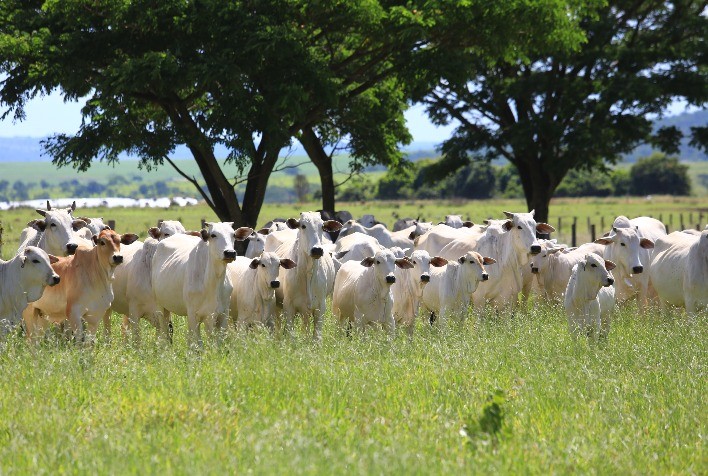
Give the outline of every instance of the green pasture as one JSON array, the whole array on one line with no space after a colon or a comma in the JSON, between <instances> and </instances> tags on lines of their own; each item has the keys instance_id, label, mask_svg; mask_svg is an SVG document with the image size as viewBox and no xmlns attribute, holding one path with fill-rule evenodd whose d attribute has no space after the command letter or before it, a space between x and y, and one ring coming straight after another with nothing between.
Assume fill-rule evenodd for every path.
<instances>
[{"instance_id":1,"label":"green pasture","mask_svg":"<svg viewBox=\"0 0 708 476\"><path fill-rule=\"evenodd\" d=\"M512 315L471 317L462 325L453 323L447 330L432 329L420 322L412 341L400 333L392 340L376 329L349 339L339 332L331 315L327 313L323 342L315 345L308 334L278 340L261 331L239 334L232 330L223 345L197 353L187 350L184 318L175 319L175 342L171 347L154 344L154 330L144 323L142 348L123 346L116 324L110 344L100 339L94 348L82 348L51 336L35 349L14 334L0 358L0 470L1 474L632 474L705 474L708 464L704 441L708 426L706 396L706 319L690 322L679 314L661 317L657 312L639 313L633 304L618 310L609 339L600 343L568 335L561 306L539 303Z\"/></svg>"},{"instance_id":2,"label":"green pasture","mask_svg":"<svg viewBox=\"0 0 708 476\"><path fill-rule=\"evenodd\" d=\"M577 198L559 198L552 201L550 223L558 230L553 236L563 242L571 242L571 224L576 219L576 231L578 243L590 241L590 225L594 224L597 236L608 230L616 216L623 215L630 217L646 215L661 219L674 231L683 227L705 226L708 219L708 203L705 198L654 196L649 200L641 197ZM446 214L460 214L476 223L480 223L487 218L504 218L503 211L519 212L527 210L523 199L495 199L491 200L449 200L338 202L338 209L348 210L356 217L369 212L391 227L398 217L411 217L436 222L442 220ZM136 232L144 239L148 228L155 225L158 219L177 219L183 222L188 229L197 230L203 218L209 221L218 219L209 208L204 204L192 207L173 207L166 209L110 208L79 209L77 215L98 216L116 221L116 229L120 232ZM27 222L38 216L32 209L17 209L8 211L0 211L0 220L4 229L2 255L7 259L17 247L20 232ZM316 210L322 206L318 201L301 204L287 204L273 203L264 205L258 222L259 226L274 218L287 218L297 216L302 210Z\"/></svg>"}]
</instances>

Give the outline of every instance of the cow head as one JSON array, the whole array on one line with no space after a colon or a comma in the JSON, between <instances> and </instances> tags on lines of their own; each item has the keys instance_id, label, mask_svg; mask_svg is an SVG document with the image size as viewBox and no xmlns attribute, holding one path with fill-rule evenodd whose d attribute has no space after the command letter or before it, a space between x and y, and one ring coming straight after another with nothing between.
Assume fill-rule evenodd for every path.
<instances>
[{"instance_id":1,"label":"cow head","mask_svg":"<svg viewBox=\"0 0 708 476\"><path fill-rule=\"evenodd\" d=\"M250 258L254 258L260 256L264 252L265 244L265 234L260 233L264 231L269 234L269 229L265 228L258 231L259 232L254 231L247 239L248 241L247 248L245 253L245 257Z\"/></svg>"},{"instance_id":2,"label":"cow head","mask_svg":"<svg viewBox=\"0 0 708 476\"><path fill-rule=\"evenodd\" d=\"M288 219L287 223L290 228L298 230L298 245L300 250L315 259L319 259L324 255L323 240L323 235L324 231L333 232L340 230L342 226L339 222L332 220L323 221L318 212L301 212L299 220L292 218Z\"/></svg>"},{"instance_id":3,"label":"cow head","mask_svg":"<svg viewBox=\"0 0 708 476\"><path fill-rule=\"evenodd\" d=\"M483 257L477 252L471 251L462 256L457 260L460 265L461 272L460 277L467 286L467 291L470 295L475 292L480 281L486 281L490 278L486 271L485 265L490 265L496 263L495 259L488 257Z\"/></svg>"},{"instance_id":4,"label":"cow head","mask_svg":"<svg viewBox=\"0 0 708 476\"><path fill-rule=\"evenodd\" d=\"M635 227L614 227L608 235L595 240L595 242L606 246L605 256L617 264L627 275L643 273L644 263L642 263L641 249L650 249L654 247L654 241L640 237L639 230Z\"/></svg>"},{"instance_id":5,"label":"cow head","mask_svg":"<svg viewBox=\"0 0 708 476\"><path fill-rule=\"evenodd\" d=\"M604 286L612 286L615 280L610 272L617 266L612 261L606 260L595 253L590 253L585 256L584 260L576 265L576 273L578 273L578 278L581 292L586 300L590 300L595 299L600 288Z\"/></svg>"},{"instance_id":6,"label":"cow head","mask_svg":"<svg viewBox=\"0 0 708 476\"><path fill-rule=\"evenodd\" d=\"M121 235L110 229L101 231L99 235L93 235L92 239L95 245L95 249L99 257L99 261L113 267L117 266L123 263L123 257L120 248L120 244L127 245L131 244L138 240L138 235L129 233Z\"/></svg>"},{"instance_id":7,"label":"cow head","mask_svg":"<svg viewBox=\"0 0 708 476\"><path fill-rule=\"evenodd\" d=\"M474 226L474 223L468 220L464 221L461 215L446 215L443 223L446 225L456 229L464 227L470 228Z\"/></svg>"},{"instance_id":8,"label":"cow head","mask_svg":"<svg viewBox=\"0 0 708 476\"><path fill-rule=\"evenodd\" d=\"M537 274L544 275L550 264L555 258L557 253L563 252L568 249L566 245L558 245L555 240L539 240L542 249L540 253L530 256L529 265L533 274Z\"/></svg>"},{"instance_id":9,"label":"cow head","mask_svg":"<svg viewBox=\"0 0 708 476\"><path fill-rule=\"evenodd\" d=\"M413 264L406 258L396 258L394 254L388 249L383 249L376 252L374 256L365 258L360 263L362 266L374 269L374 275L380 286L384 287L394 284L396 280L394 273L396 265L402 269L408 269L413 268Z\"/></svg>"},{"instance_id":10,"label":"cow head","mask_svg":"<svg viewBox=\"0 0 708 476\"><path fill-rule=\"evenodd\" d=\"M430 266L439 267L445 266L448 262L444 258L437 256L431 258L428 252L424 250L416 250L410 256L409 260L413 265L413 270L411 271L419 280L420 285L419 288L419 293L422 293L423 288L430 280Z\"/></svg>"},{"instance_id":11,"label":"cow head","mask_svg":"<svg viewBox=\"0 0 708 476\"><path fill-rule=\"evenodd\" d=\"M432 222L420 222L415 220L411 226L416 227L410 233L408 238L411 240L415 240L416 238L425 234L432 229L433 225Z\"/></svg>"},{"instance_id":12,"label":"cow head","mask_svg":"<svg viewBox=\"0 0 708 476\"><path fill-rule=\"evenodd\" d=\"M236 227L233 222L205 222L206 228L202 229L200 235L202 239L208 246L210 257L214 260L229 263L234 261L237 255L234 246L235 240L240 241L244 241L255 231L249 227Z\"/></svg>"},{"instance_id":13,"label":"cow head","mask_svg":"<svg viewBox=\"0 0 708 476\"><path fill-rule=\"evenodd\" d=\"M379 223L375 219L374 215L370 214L366 214L357 220L361 225L365 227L370 228L374 226Z\"/></svg>"},{"instance_id":14,"label":"cow head","mask_svg":"<svg viewBox=\"0 0 708 476\"><path fill-rule=\"evenodd\" d=\"M40 283L43 285L54 286L60 282L60 278L50 265L58 261L58 258L52 255L48 255L45 251L40 248L32 246L27 246L18 257L20 261L21 265L20 281L27 285L22 287L29 287L33 284ZM36 299L40 298L37 295Z\"/></svg>"},{"instance_id":15,"label":"cow head","mask_svg":"<svg viewBox=\"0 0 708 476\"><path fill-rule=\"evenodd\" d=\"M254 287L260 291L262 300L272 300L275 295L274 290L280 287L280 282L278 278L280 268L289 269L296 267L295 262L289 259L281 259L276 253L268 252L264 252L258 257L252 260L249 267L256 271L256 283L253 283Z\"/></svg>"},{"instance_id":16,"label":"cow head","mask_svg":"<svg viewBox=\"0 0 708 476\"><path fill-rule=\"evenodd\" d=\"M534 218L535 209L528 213L518 213L504 212L507 218L506 222L502 225L505 230L512 232L513 238L514 246L520 256L524 256L524 253L533 255L538 254L541 250L541 246L537 239L537 233L550 233L556 230L551 225L544 223L536 223Z\"/></svg>"},{"instance_id":17,"label":"cow head","mask_svg":"<svg viewBox=\"0 0 708 476\"><path fill-rule=\"evenodd\" d=\"M42 220L34 220L28 224L43 234L40 243L43 243L42 248L46 250L48 253L60 256L66 256L74 254L78 246L78 241L75 232L86 226L86 222L80 219L74 219L67 209L52 209L48 210L36 209L36 212L44 217Z\"/></svg>"},{"instance_id":18,"label":"cow head","mask_svg":"<svg viewBox=\"0 0 708 476\"><path fill-rule=\"evenodd\" d=\"M148 230L149 235L153 238L159 241L163 239L167 238L176 234L183 234L187 233L185 228L180 221L174 220L164 220L160 222L159 227L153 227Z\"/></svg>"}]
</instances>

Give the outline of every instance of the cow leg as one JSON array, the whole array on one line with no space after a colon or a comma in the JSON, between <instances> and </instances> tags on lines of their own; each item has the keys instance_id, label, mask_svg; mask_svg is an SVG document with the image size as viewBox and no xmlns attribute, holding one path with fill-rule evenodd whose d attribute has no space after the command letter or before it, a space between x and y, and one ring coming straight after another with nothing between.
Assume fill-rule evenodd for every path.
<instances>
[{"instance_id":1,"label":"cow leg","mask_svg":"<svg viewBox=\"0 0 708 476\"><path fill-rule=\"evenodd\" d=\"M191 311L188 316L188 342L190 347L195 348L203 348L203 343L200 334L200 323L196 314Z\"/></svg>"},{"instance_id":2,"label":"cow leg","mask_svg":"<svg viewBox=\"0 0 708 476\"><path fill-rule=\"evenodd\" d=\"M392 316L388 317L383 324L383 326L389 335L392 339L395 335L395 321Z\"/></svg>"},{"instance_id":3,"label":"cow leg","mask_svg":"<svg viewBox=\"0 0 708 476\"><path fill-rule=\"evenodd\" d=\"M228 313L221 312L221 313L216 314L214 321L215 325L216 339L219 344L223 343L228 329Z\"/></svg>"},{"instance_id":4,"label":"cow leg","mask_svg":"<svg viewBox=\"0 0 708 476\"><path fill-rule=\"evenodd\" d=\"M100 322L95 316L90 316L86 316L86 323L85 344L90 345L94 345L96 340L97 332L98 327Z\"/></svg>"},{"instance_id":5,"label":"cow leg","mask_svg":"<svg viewBox=\"0 0 708 476\"><path fill-rule=\"evenodd\" d=\"M163 308L159 310L154 313L154 318L157 324L157 334L158 340L163 339L167 342L171 344L172 342L172 333L171 312ZM139 325L139 322L136 323Z\"/></svg>"},{"instance_id":6,"label":"cow leg","mask_svg":"<svg viewBox=\"0 0 708 476\"><path fill-rule=\"evenodd\" d=\"M610 331L611 321L611 316L609 312L601 314L600 331L600 337L604 339L608 337Z\"/></svg>"},{"instance_id":7,"label":"cow leg","mask_svg":"<svg viewBox=\"0 0 708 476\"><path fill-rule=\"evenodd\" d=\"M73 335L73 338L76 343L82 343L84 339L83 331L82 314L81 310L72 308L70 312L68 317L69 327Z\"/></svg>"},{"instance_id":8,"label":"cow leg","mask_svg":"<svg viewBox=\"0 0 708 476\"><path fill-rule=\"evenodd\" d=\"M313 338L317 341L321 341L322 337L322 333L324 309L326 308L326 303L322 302L319 307L319 308L314 310L312 314L313 318Z\"/></svg>"},{"instance_id":9,"label":"cow leg","mask_svg":"<svg viewBox=\"0 0 708 476\"><path fill-rule=\"evenodd\" d=\"M104 336L106 344L110 343L111 333L111 319L112 309L109 307L105 312L103 318L103 324Z\"/></svg>"}]
</instances>

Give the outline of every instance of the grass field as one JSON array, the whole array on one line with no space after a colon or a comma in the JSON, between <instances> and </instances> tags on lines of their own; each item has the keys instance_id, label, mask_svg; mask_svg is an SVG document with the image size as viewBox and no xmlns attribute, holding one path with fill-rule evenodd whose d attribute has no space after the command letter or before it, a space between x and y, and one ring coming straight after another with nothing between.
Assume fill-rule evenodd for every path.
<instances>
[{"instance_id":1,"label":"grass field","mask_svg":"<svg viewBox=\"0 0 708 476\"><path fill-rule=\"evenodd\" d=\"M541 303L513 316L475 318L442 332L419 325L412 342L400 334L393 341L376 331L348 340L338 333L331 316L327 315L323 342L318 346L301 333L291 340L275 340L263 332L231 336L223 346L195 353L186 350L184 321L177 317L174 346L166 349L147 343L139 350L124 347L114 326L113 342L86 349L51 340L32 350L16 335L0 358L0 400L0 472L20 474L218 474L222 473L295 474L543 474L555 473L608 474L706 474L706 344L708 337L705 319L690 323L678 315L662 318L653 313L639 315L632 304L618 311L609 341L598 343L568 336L561 308ZM155 333L145 325L146 337Z\"/></svg>"},{"instance_id":2,"label":"grass field","mask_svg":"<svg viewBox=\"0 0 708 476\"><path fill-rule=\"evenodd\" d=\"M708 319L703 315L690 322L679 311L664 316L656 310L640 313L633 302L618 309L608 341L598 342L570 337L560 305L534 302L513 316L470 316L465 323L440 331L419 322L412 341L400 333L393 340L376 331L346 339L337 330L331 313L326 315L323 342L317 345L301 332L291 339L275 339L265 332L231 333L224 344L198 353L187 351L185 319L175 317L175 342L170 348L153 344L154 330L143 322L143 346L139 349L123 346L116 315L110 344L101 338L94 348L80 348L52 336L36 349L27 345L19 333L11 336L0 361L0 474L212 474L229 473L284 474L705 474L708 470L705 439L708 433L707 372ZM706 204L700 200L657 197L652 200L558 200L552 206L553 217L612 217L617 215L698 213ZM481 202L418 202L341 204L357 216L367 211L390 223L394 214L437 219L455 210L476 220L526 208L520 200ZM81 214L116 219L118 231L138 231L142 234L160 218L178 218L195 230L201 218L214 219L205 206L169 210L104 209L80 210ZM5 231L5 257L12 255L20 228L36 215L31 209L0 213ZM260 220L294 215L300 209L318 209L317 204L265 206Z\"/></svg>"}]
</instances>

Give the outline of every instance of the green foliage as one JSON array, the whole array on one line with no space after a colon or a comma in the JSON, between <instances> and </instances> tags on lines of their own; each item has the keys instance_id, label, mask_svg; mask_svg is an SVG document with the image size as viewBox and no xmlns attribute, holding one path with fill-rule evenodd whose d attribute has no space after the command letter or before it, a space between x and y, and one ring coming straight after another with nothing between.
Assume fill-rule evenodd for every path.
<instances>
[{"instance_id":1,"label":"green foliage","mask_svg":"<svg viewBox=\"0 0 708 476\"><path fill-rule=\"evenodd\" d=\"M498 443L500 434L502 432L505 414L504 407L506 400L506 395L503 390L497 389L494 393L489 395L480 415L476 417L471 415L463 426L461 431L461 435L466 438L468 444L474 449L478 449L479 445L495 445Z\"/></svg>"},{"instance_id":2,"label":"green foliage","mask_svg":"<svg viewBox=\"0 0 708 476\"><path fill-rule=\"evenodd\" d=\"M612 183L613 191L614 196L630 195L631 181L630 174L629 170L617 168L611 172L610 177Z\"/></svg>"},{"instance_id":3,"label":"green foliage","mask_svg":"<svg viewBox=\"0 0 708 476\"><path fill-rule=\"evenodd\" d=\"M605 197L615 194L612 178L608 173L603 173L593 172L586 170L572 170L564 177L563 181L556 190L555 196L560 197Z\"/></svg>"},{"instance_id":4,"label":"green foliage","mask_svg":"<svg viewBox=\"0 0 708 476\"><path fill-rule=\"evenodd\" d=\"M689 195L691 191L691 184L688 175L688 166L680 164L677 157L669 157L661 153L656 153L651 156L637 161L630 170L630 190L633 195L665 194L676 195Z\"/></svg>"},{"instance_id":5,"label":"green foliage","mask_svg":"<svg viewBox=\"0 0 708 476\"><path fill-rule=\"evenodd\" d=\"M341 201L362 201L372 199L376 196L377 188L376 184L365 175L355 175L347 184L343 185L337 189L337 199Z\"/></svg>"},{"instance_id":6,"label":"green foliage","mask_svg":"<svg viewBox=\"0 0 708 476\"><path fill-rule=\"evenodd\" d=\"M389 199L412 198L417 195L413 185L416 175L416 163L409 166L395 169L390 169L378 182L377 198L382 199Z\"/></svg>"}]
</instances>

